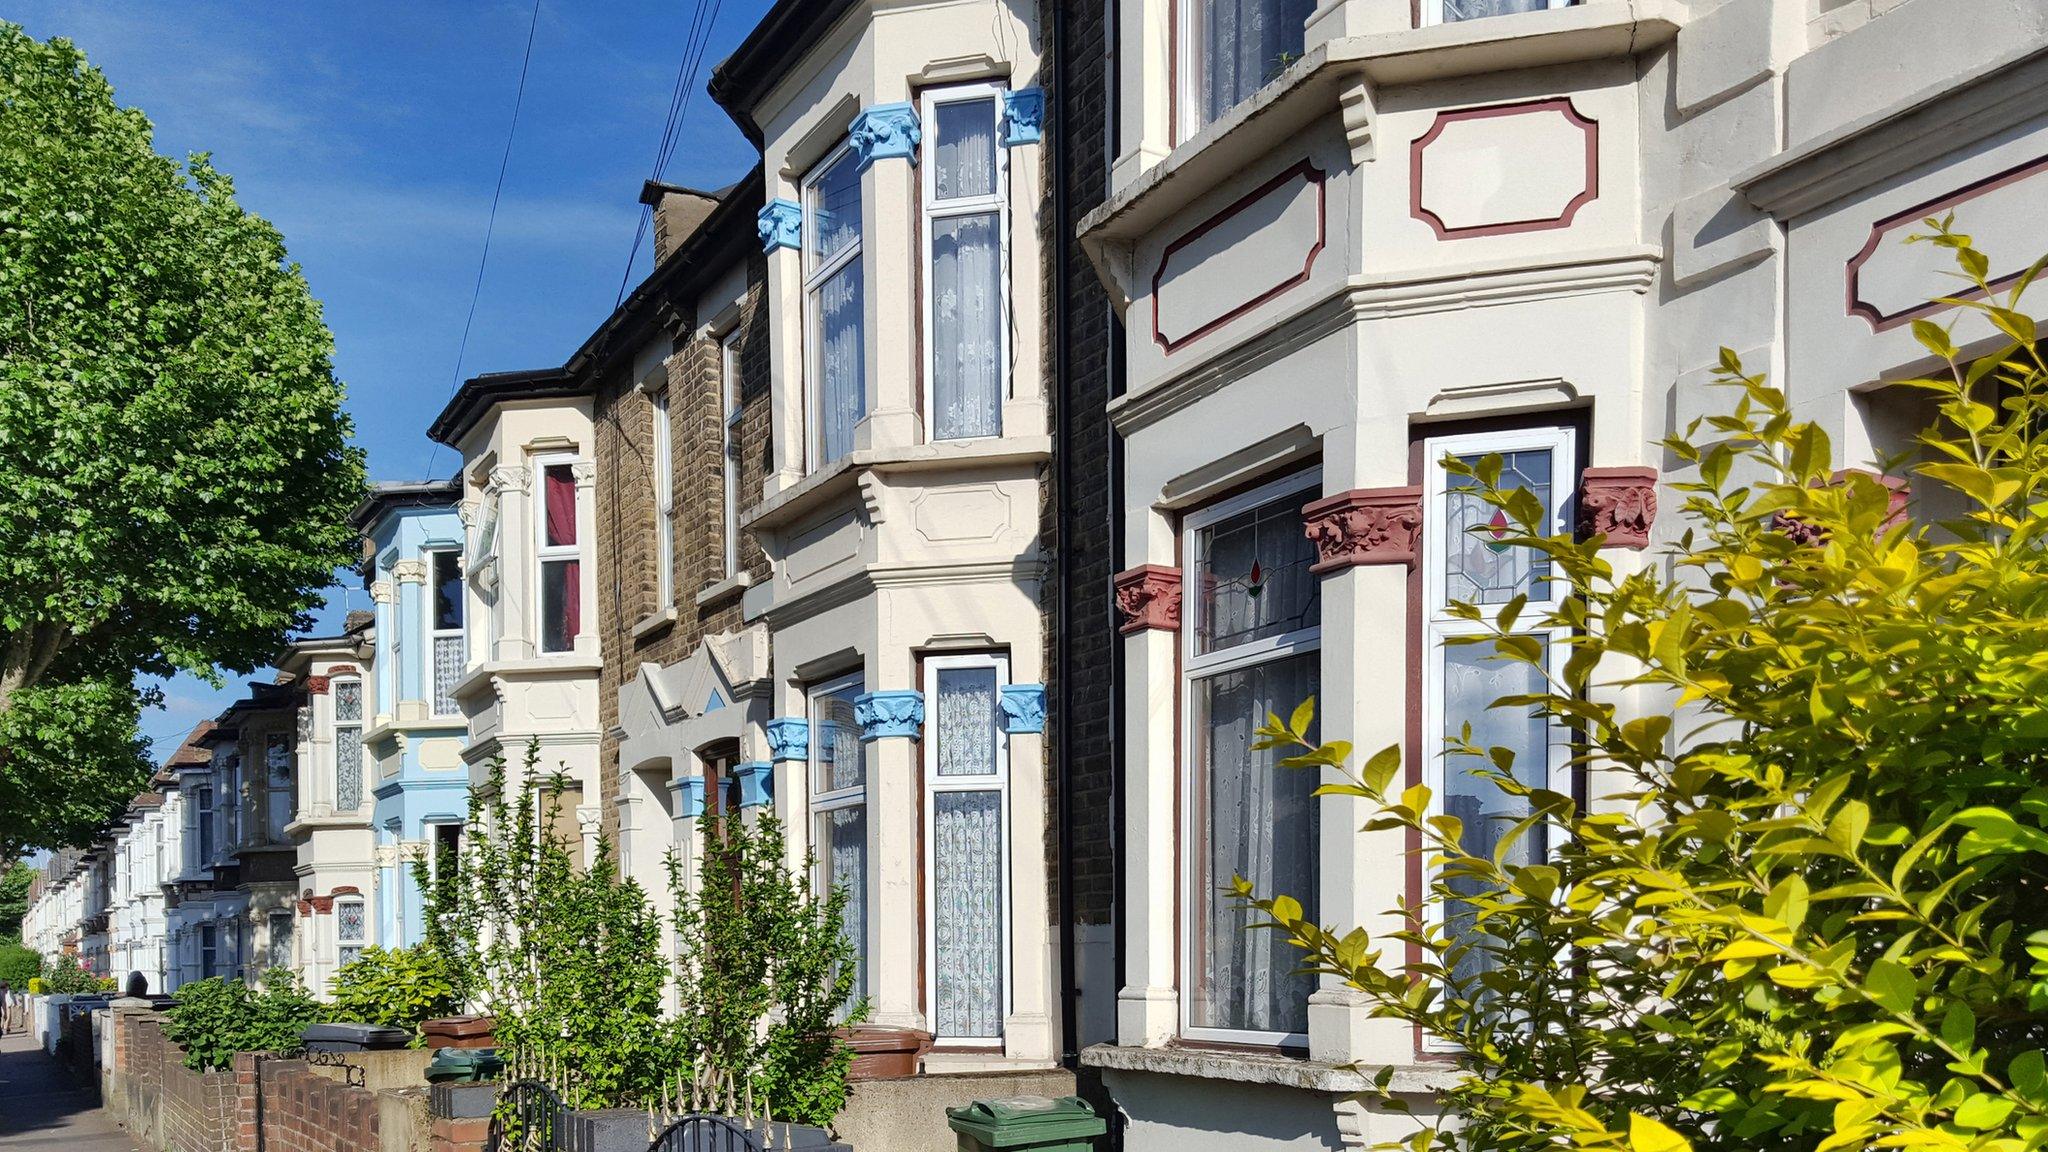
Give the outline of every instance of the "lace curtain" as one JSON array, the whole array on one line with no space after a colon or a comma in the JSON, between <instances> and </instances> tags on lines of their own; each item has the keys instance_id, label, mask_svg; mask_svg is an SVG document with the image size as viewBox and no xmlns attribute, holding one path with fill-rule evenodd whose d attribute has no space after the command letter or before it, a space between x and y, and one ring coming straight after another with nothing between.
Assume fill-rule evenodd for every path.
<instances>
[{"instance_id":1,"label":"lace curtain","mask_svg":"<svg viewBox=\"0 0 2048 1152\"><path fill-rule=\"evenodd\" d=\"M816 291L821 336L819 409L817 423L822 465L839 459L854 448L854 428L865 415L863 270L861 258L857 257L829 277Z\"/></svg>"},{"instance_id":2,"label":"lace curtain","mask_svg":"<svg viewBox=\"0 0 2048 1152\"><path fill-rule=\"evenodd\" d=\"M847 894L842 931L855 952L855 984L850 1000L865 996L868 987L867 926L869 878L865 793L864 752L853 701L865 688L856 680L829 694L813 697L811 709L811 749L814 796L840 793L829 801L835 806L817 814L815 824L823 883L829 888L842 888Z\"/></svg>"},{"instance_id":3,"label":"lace curtain","mask_svg":"<svg viewBox=\"0 0 2048 1152\"><path fill-rule=\"evenodd\" d=\"M1244 876L1262 893L1285 894L1300 900L1310 920L1317 916L1319 837L1315 799L1316 773L1279 768L1275 751L1254 751L1255 732L1269 712L1284 715L1319 690L1319 654L1311 652L1197 680L1193 691L1198 758L1206 777L1207 804L1196 881L1200 939L1198 984L1192 991L1191 1021L1200 1027L1295 1034L1307 1028L1307 999L1315 986L1313 977L1297 972L1301 957L1278 933L1249 930L1254 917L1228 894L1232 876Z\"/></svg>"},{"instance_id":4,"label":"lace curtain","mask_svg":"<svg viewBox=\"0 0 2048 1152\"><path fill-rule=\"evenodd\" d=\"M940 776L992 775L996 770L997 733L996 726L997 700L996 669L992 668L949 668L938 671L936 710L937 771Z\"/></svg>"},{"instance_id":5,"label":"lace curtain","mask_svg":"<svg viewBox=\"0 0 2048 1152\"><path fill-rule=\"evenodd\" d=\"M828 885L846 890L847 898L843 921L843 932L853 946L856 966L855 982L850 1001L866 995L868 990L866 945L867 937L867 838L865 805L854 805L829 811L820 816L821 839L825 841Z\"/></svg>"},{"instance_id":6,"label":"lace curtain","mask_svg":"<svg viewBox=\"0 0 2048 1152\"><path fill-rule=\"evenodd\" d=\"M1466 724L1471 726L1471 741L1482 747L1505 747L1515 751L1514 776L1532 786L1543 786L1549 773L1548 724L1526 709L1491 708L1492 702L1504 695L1541 693L1545 687L1535 667L1494 659L1490 644L1444 648L1444 739L1458 738ZM1443 810L1463 823L1463 846L1476 855L1491 855L1505 833L1532 810L1527 798L1510 795L1472 771L1490 766L1471 757L1445 756ZM1547 856L1547 842L1539 826L1514 843L1504 861L1509 866L1537 864ZM1490 966L1489 957L1476 949L1464 955L1456 970L1461 977L1472 978ZM1449 927L1455 932L1470 928L1472 912L1460 901L1445 909Z\"/></svg>"},{"instance_id":7,"label":"lace curtain","mask_svg":"<svg viewBox=\"0 0 2048 1152\"><path fill-rule=\"evenodd\" d=\"M438 715L455 715L460 709L452 694L454 686L463 676L465 661L465 645L463 635L437 635L433 640L433 714Z\"/></svg>"},{"instance_id":8,"label":"lace curtain","mask_svg":"<svg viewBox=\"0 0 2048 1152\"><path fill-rule=\"evenodd\" d=\"M349 813L359 808L362 800L363 762L364 756L360 723L363 715L362 684L358 681L343 681L332 684L335 714L336 807L338 812Z\"/></svg>"},{"instance_id":9,"label":"lace curtain","mask_svg":"<svg viewBox=\"0 0 2048 1152\"><path fill-rule=\"evenodd\" d=\"M958 215L935 215L932 221L930 283L932 318L933 427L936 440L1000 435L1003 349L1000 210ZM940 104L936 110L933 188L938 210L948 202L993 197L997 190L996 107L993 98Z\"/></svg>"},{"instance_id":10,"label":"lace curtain","mask_svg":"<svg viewBox=\"0 0 2048 1152\"><path fill-rule=\"evenodd\" d=\"M291 968L293 964L294 918L289 914L272 914L269 923L269 953L268 968Z\"/></svg>"},{"instance_id":11,"label":"lace curtain","mask_svg":"<svg viewBox=\"0 0 2048 1152\"><path fill-rule=\"evenodd\" d=\"M1306 21L1314 7L1313 0L1205 0L1202 6L1203 37L1200 79L1200 111L1204 125L1216 119L1250 96L1303 54Z\"/></svg>"},{"instance_id":12,"label":"lace curtain","mask_svg":"<svg viewBox=\"0 0 2048 1152\"><path fill-rule=\"evenodd\" d=\"M1003 981L1003 947L1001 795L996 791L940 792L934 798L935 871L934 876L934 919L935 1034L941 1037L993 1038L1002 1035L1005 992Z\"/></svg>"}]
</instances>

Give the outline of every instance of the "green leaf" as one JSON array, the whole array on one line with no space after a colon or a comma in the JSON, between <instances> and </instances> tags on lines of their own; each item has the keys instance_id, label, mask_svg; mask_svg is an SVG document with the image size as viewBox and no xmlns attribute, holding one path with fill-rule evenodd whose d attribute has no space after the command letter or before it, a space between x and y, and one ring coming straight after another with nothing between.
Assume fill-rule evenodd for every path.
<instances>
[{"instance_id":1,"label":"green leaf","mask_svg":"<svg viewBox=\"0 0 2048 1152\"><path fill-rule=\"evenodd\" d=\"M1897 962L1887 959L1878 959L1871 964L1863 983L1863 991L1877 1005L1897 1015L1910 1015L1917 995L1917 984L1911 972Z\"/></svg>"}]
</instances>

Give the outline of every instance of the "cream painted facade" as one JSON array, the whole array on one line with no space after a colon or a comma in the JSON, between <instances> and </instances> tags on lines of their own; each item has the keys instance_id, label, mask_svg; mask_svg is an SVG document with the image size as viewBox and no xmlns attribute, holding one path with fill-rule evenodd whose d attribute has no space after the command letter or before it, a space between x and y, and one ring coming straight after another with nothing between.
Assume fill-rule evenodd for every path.
<instances>
[{"instance_id":1,"label":"cream painted facade","mask_svg":"<svg viewBox=\"0 0 2048 1152\"><path fill-rule=\"evenodd\" d=\"M522 767L529 745L539 746L538 770L568 776L578 826L587 849L598 836L598 677L593 440L589 398L584 395L492 395L492 385L516 374L472 380L466 390L482 397L446 435L462 458L461 510L468 537L464 551L468 672L453 688L469 727L461 755L474 789L486 784L492 759L504 758L508 790L523 787ZM542 570L550 562L575 564L574 622L559 636L543 635ZM550 483L574 489L573 543L546 547L543 504Z\"/></svg>"},{"instance_id":2,"label":"cream painted facade","mask_svg":"<svg viewBox=\"0 0 2048 1152\"><path fill-rule=\"evenodd\" d=\"M295 758L297 808L287 831L297 850L293 872L297 891L293 970L308 989L324 997L342 961L341 948L373 943L374 916L364 916L363 940L346 942L337 918L336 901L376 893L375 837L371 824L373 797L370 765L366 761L363 732L376 710L376 679L370 669L371 635L367 628L337 636L295 642L279 666L306 685L306 695L298 710Z\"/></svg>"},{"instance_id":3,"label":"cream painted facade","mask_svg":"<svg viewBox=\"0 0 2048 1152\"><path fill-rule=\"evenodd\" d=\"M910 6L856 3L802 49L722 67L712 89L733 114L760 127L767 186L760 227L766 249L774 471L744 523L767 551L774 577L745 592L746 618L766 639L733 642L765 680L770 739L748 733L748 751L774 763L773 804L791 831L791 853L817 852L820 882L860 884L865 980L873 1025L936 1034L926 1073L1053 1067L1059 1055L1046 828L1051 810L1042 740L1044 637L1039 476L1048 459L1038 228L1043 182L1037 129L1038 31L1032 9L951 2ZM916 287L931 280L931 240L918 223L951 209L936 186L943 104L984 101L994 190L982 203L1000 228L1001 395L970 436L949 437L946 401L933 399L933 306ZM949 794L942 764L951 697L938 678L986 678L985 721L994 725L973 797ZM823 347L833 261L858 245L858 369ZM971 857L1001 891L995 915L958 911L959 890L935 891L933 875ZM965 914L1001 933L970 977L938 953ZM856 372L862 413L836 451L823 395L828 373ZM844 162L857 171L858 220L823 215L824 189ZM956 849L938 844L970 823L991 840ZM968 1010L955 1001L985 995L997 1003ZM978 150L982 136L961 136L958 147ZM858 748L860 771L847 773L846 756Z\"/></svg>"},{"instance_id":4,"label":"cream painted facade","mask_svg":"<svg viewBox=\"0 0 2048 1152\"><path fill-rule=\"evenodd\" d=\"M1844 467L1876 470L1931 414L1883 384L1929 367L1904 323L1946 288L1928 246L1899 247L1923 216L1948 210L2015 274L2048 246L2047 10L2023 0L1862 0L1817 8L1807 0L1607 0L1459 21L1433 0L1325 0L1306 17L1302 46L1265 86L1205 121L1192 112L1191 57L1168 29L1198 27L1196 0L1138 0L1120 7L1120 136L1110 199L1082 223L1082 239L1125 318L1127 380L1109 415L1124 443L1125 795L1122 971L1116 1043L1085 1051L1124 1113L1133 1152L1362 1146L1400 1137L1404 1122L1368 1103L1369 1072L1386 1065L1423 1113L1440 1074L1409 1029L1377 1019L1332 979L1276 1005L1283 970L1203 939L1205 860L1225 838L1209 790L1269 771L1209 705L1294 658L1293 688L1314 691L1322 732L1365 749L1402 745L1411 776L1446 795L1440 740L1465 720L1463 670L1441 654L1442 604L1486 579L1467 554L1442 456L1518 452L1540 469L1558 526L1604 531L1618 573L1651 563L1678 526L1654 507L1668 467L1656 442L1725 402L1707 387L1722 344L1788 387L1801 413L1826 428ZM1398 832L1359 833L1361 804L1328 797L1291 815L1282 838L1312 845L1297 878L1321 923L1396 930L1389 908L1414 895ZM1257 534L1265 572L1224 569L1231 532ZM1259 595L1308 612L1306 627L1266 619Z\"/></svg>"}]
</instances>

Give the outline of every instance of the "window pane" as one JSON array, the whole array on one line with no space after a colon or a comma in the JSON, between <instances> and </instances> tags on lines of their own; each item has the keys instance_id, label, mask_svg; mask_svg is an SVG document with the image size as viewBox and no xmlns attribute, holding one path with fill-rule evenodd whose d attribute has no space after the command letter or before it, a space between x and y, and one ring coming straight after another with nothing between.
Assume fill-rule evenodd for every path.
<instances>
[{"instance_id":1,"label":"window pane","mask_svg":"<svg viewBox=\"0 0 2048 1152\"><path fill-rule=\"evenodd\" d=\"M1296 491L1200 530L1196 535L1200 564L1197 574L1195 651L1203 654L1320 625L1320 581L1309 569L1315 558L1314 546L1305 535L1301 510L1312 494Z\"/></svg>"},{"instance_id":2,"label":"window pane","mask_svg":"<svg viewBox=\"0 0 2048 1152\"><path fill-rule=\"evenodd\" d=\"M357 721L362 720L362 685L360 681L338 681L331 684L334 695L335 716L338 722Z\"/></svg>"},{"instance_id":3,"label":"window pane","mask_svg":"<svg viewBox=\"0 0 2048 1152\"><path fill-rule=\"evenodd\" d=\"M852 945L856 960L855 986L849 997L849 1003L867 994L866 924L868 900L867 834L864 805L858 804L819 814L819 838L824 844L823 862L826 884L831 888L843 888L848 896L842 924L844 935Z\"/></svg>"},{"instance_id":4,"label":"window pane","mask_svg":"<svg viewBox=\"0 0 2048 1152\"><path fill-rule=\"evenodd\" d=\"M995 99L986 99L939 104L936 109L936 141L933 176L935 196L941 200L993 195L996 188Z\"/></svg>"},{"instance_id":5,"label":"window pane","mask_svg":"<svg viewBox=\"0 0 2048 1152\"><path fill-rule=\"evenodd\" d=\"M573 646L574 638L580 629L580 562L576 560L543 561L541 568L542 585L541 608L542 652L569 651Z\"/></svg>"},{"instance_id":6,"label":"window pane","mask_svg":"<svg viewBox=\"0 0 2048 1152\"><path fill-rule=\"evenodd\" d=\"M1445 530L1440 535L1445 554L1445 594L1450 601L1483 604L1504 603L1525 592L1533 599L1546 598L1549 592L1540 584L1548 575L1548 561L1532 549L1511 546L1505 539L1516 532L1505 513L1484 501L1480 484L1471 477L1446 475ZM1504 492L1519 487L1528 489L1547 509L1551 507L1552 450L1545 448L1499 453L1502 463L1499 485ZM1458 458L1474 464L1491 453L1473 453Z\"/></svg>"},{"instance_id":7,"label":"window pane","mask_svg":"<svg viewBox=\"0 0 2048 1152\"><path fill-rule=\"evenodd\" d=\"M816 304L820 346L818 354L819 374L818 411L815 418L820 454L820 467L842 457L854 447L854 428L865 415L863 261L855 258L817 288Z\"/></svg>"},{"instance_id":8,"label":"window pane","mask_svg":"<svg viewBox=\"0 0 2048 1152\"><path fill-rule=\"evenodd\" d=\"M365 905L357 901L349 901L336 904L337 918L337 937L341 942L360 943L365 939Z\"/></svg>"},{"instance_id":9,"label":"window pane","mask_svg":"<svg viewBox=\"0 0 2048 1152\"><path fill-rule=\"evenodd\" d=\"M812 700L810 726L815 787L822 794L864 785L864 752L853 701L864 689L858 680L843 688L816 697Z\"/></svg>"},{"instance_id":10,"label":"window pane","mask_svg":"<svg viewBox=\"0 0 2048 1152\"><path fill-rule=\"evenodd\" d=\"M861 189L857 155L850 150L825 170L811 189L811 226L807 229L812 245L814 263L821 263L859 240L861 224Z\"/></svg>"},{"instance_id":11,"label":"window pane","mask_svg":"<svg viewBox=\"0 0 2048 1152\"><path fill-rule=\"evenodd\" d=\"M465 638L459 634L433 637L433 669L434 681L433 712L437 715L453 715L460 710L452 694L455 685L462 677L465 665Z\"/></svg>"},{"instance_id":12,"label":"window pane","mask_svg":"<svg viewBox=\"0 0 2048 1152\"><path fill-rule=\"evenodd\" d=\"M1542 10L1550 6L1549 0L1441 0L1443 19L1446 22Z\"/></svg>"},{"instance_id":13,"label":"window pane","mask_svg":"<svg viewBox=\"0 0 2048 1152\"><path fill-rule=\"evenodd\" d=\"M951 668L938 670L935 731L937 771L940 776L992 775L996 772L997 730L997 680L995 667Z\"/></svg>"},{"instance_id":14,"label":"window pane","mask_svg":"<svg viewBox=\"0 0 2048 1152\"><path fill-rule=\"evenodd\" d=\"M932 225L933 426L936 440L1000 435L1002 388L1002 288L999 240L1000 214L990 213L936 219Z\"/></svg>"},{"instance_id":15,"label":"window pane","mask_svg":"<svg viewBox=\"0 0 2048 1152\"><path fill-rule=\"evenodd\" d=\"M360 728L354 725L336 727L335 738L336 774L336 804L338 812L349 813L360 807L362 799L363 765L363 746Z\"/></svg>"},{"instance_id":16,"label":"window pane","mask_svg":"<svg viewBox=\"0 0 2048 1152\"><path fill-rule=\"evenodd\" d=\"M459 629L463 622L463 604L462 575L459 555L451 550L431 553L433 569L433 629L437 631Z\"/></svg>"},{"instance_id":17,"label":"window pane","mask_svg":"<svg viewBox=\"0 0 2048 1152\"><path fill-rule=\"evenodd\" d=\"M294 917L289 913L272 913L269 919L269 943L268 966L272 968L290 968L293 963L293 947Z\"/></svg>"},{"instance_id":18,"label":"window pane","mask_svg":"<svg viewBox=\"0 0 2048 1152\"><path fill-rule=\"evenodd\" d=\"M1203 32L1198 80L1200 87L1198 104L1203 125L1213 121L1256 92L1302 55L1305 41L1305 23L1314 6L1311 0L1196 0Z\"/></svg>"},{"instance_id":19,"label":"window pane","mask_svg":"<svg viewBox=\"0 0 2048 1152\"><path fill-rule=\"evenodd\" d=\"M1538 670L1524 663L1496 660L1491 644L1449 646L1444 649L1444 740L1459 738L1465 725L1471 725L1471 742L1483 748L1504 747L1514 751L1514 778L1532 786L1545 786L1549 773L1549 723L1526 708L1491 708L1492 703L1504 695L1542 692L1545 686ZM1443 811L1463 822L1462 843L1473 854L1490 856L1514 823L1531 813L1528 799L1508 795L1492 782L1474 773L1491 765L1472 757L1447 756L1444 761ZM1518 839L1504 859L1509 866L1536 864L1547 856L1548 846L1540 826ZM1471 977L1488 965L1485 954L1470 951L1459 964L1459 974ZM1446 912L1453 932L1470 923L1470 912L1455 903Z\"/></svg>"},{"instance_id":20,"label":"window pane","mask_svg":"<svg viewBox=\"0 0 2048 1152\"><path fill-rule=\"evenodd\" d=\"M554 464L544 468L545 544L549 546L574 546L577 542L576 485L571 464Z\"/></svg>"},{"instance_id":21,"label":"window pane","mask_svg":"<svg viewBox=\"0 0 2048 1152\"><path fill-rule=\"evenodd\" d=\"M995 791L940 792L934 796L934 965L935 1033L941 1037L997 1037L1003 1032L1003 892L1001 794Z\"/></svg>"},{"instance_id":22,"label":"window pane","mask_svg":"<svg viewBox=\"0 0 2048 1152\"><path fill-rule=\"evenodd\" d=\"M1256 917L1236 902L1228 890L1234 876L1246 877L1262 895L1289 895L1300 901L1309 919L1317 917L1319 834L1314 792L1318 773L1279 767L1277 750L1254 751L1255 732L1270 711L1284 715L1319 689L1319 654L1312 652L1194 681L1192 686L1193 762L1200 791L1193 901L1197 920L1190 1019L1198 1027L1297 1034L1307 1028L1307 999L1315 986L1314 978L1298 972L1302 957L1278 933L1249 930Z\"/></svg>"}]
</instances>

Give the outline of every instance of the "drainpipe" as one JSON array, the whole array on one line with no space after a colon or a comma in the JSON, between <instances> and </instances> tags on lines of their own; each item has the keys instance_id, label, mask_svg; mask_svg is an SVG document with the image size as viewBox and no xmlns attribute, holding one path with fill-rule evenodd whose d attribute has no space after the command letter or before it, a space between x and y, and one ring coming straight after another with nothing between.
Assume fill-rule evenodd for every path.
<instances>
[{"instance_id":1,"label":"drainpipe","mask_svg":"<svg viewBox=\"0 0 2048 1152\"><path fill-rule=\"evenodd\" d=\"M1069 1070L1078 1068L1077 1013L1078 986L1075 940L1075 906L1072 783L1072 674L1069 650L1072 618L1071 477L1070 388L1072 358L1069 307L1066 301L1072 239L1066 133L1070 75L1065 0L1049 0L1054 74L1052 107L1048 110L1052 157L1052 214L1055 235L1052 243L1054 415L1053 442L1057 563L1060 569L1055 607L1055 786L1059 935L1061 1062Z\"/></svg>"}]
</instances>

